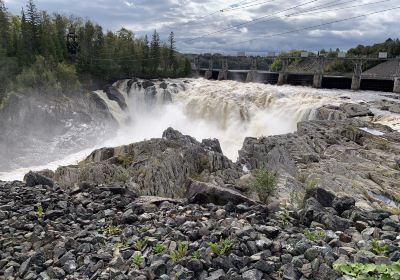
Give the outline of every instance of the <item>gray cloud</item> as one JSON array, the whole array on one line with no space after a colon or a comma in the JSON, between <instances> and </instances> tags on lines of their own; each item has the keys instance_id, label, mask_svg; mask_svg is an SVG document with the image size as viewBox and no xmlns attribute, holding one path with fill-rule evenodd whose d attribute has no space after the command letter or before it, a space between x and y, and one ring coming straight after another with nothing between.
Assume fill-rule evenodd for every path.
<instances>
[{"instance_id":1,"label":"gray cloud","mask_svg":"<svg viewBox=\"0 0 400 280\"><path fill-rule=\"evenodd\" d=\"M123 26L133 31L139 36L150 35L155 28L162 34L164 40L170 31L175 31L179 50L186 52L213 52L230 53L240 51L265 53L271 51L277 52L293 49L307 49L313 51L323 48L336 48L347 49L359 44L369 44L383 41L389 37L399 37L400 28L397 22L400 15L400 9L321 27L294 33L271 37L271 35L337 20L400 6L397 0L382 2L366 6L344 9L346 7L380 1L376 0L344 1L319 0L306 6L278 14L269 20L248 25L228 31L222 32L192 41L189 39L226 28L260 17L283 10L308 1L304 0L297 0L289 1L277 0L245 9L239 8L231 11L219 12L217 11L241 2L247 3L252 2L256 4L268 1L262 0L257 1L251 0L246 1L234 0L227 1L197 0L100 0L95 1L73 0L36 0L38 7L44 10L66 14L72 14L92 20L111 30L117 30ZM334 3L348 3L341 6L331 7L332 11L323 13L318 11L311 13L289 17L285 16L295 12L306 12L316 6ZM25 4L26 0L6 0L7 7L14 13L18 13ZM250 42L241 42L254 38L259 38ZM335 11L338 7L343 9Z\"/></svg>"}]
</instances>

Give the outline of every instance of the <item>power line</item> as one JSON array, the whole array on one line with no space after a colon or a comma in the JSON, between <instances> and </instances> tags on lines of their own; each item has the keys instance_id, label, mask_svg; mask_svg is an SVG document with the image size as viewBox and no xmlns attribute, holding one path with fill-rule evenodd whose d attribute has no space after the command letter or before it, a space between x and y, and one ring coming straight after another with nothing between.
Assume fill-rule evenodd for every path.
<instances>
[{"instance_id":1,"label":"power line","mask_svg":"<svg viewBox=\"0 0 400 280\"><path fill-rule=\"evenodd\" d=\"M248 40L235 42L235 44L251 42L252 41L263 38L267 38L289 34L316 28L329 25L336 23L347 21L368 16L398 9L400 9L400 6L391 8L379 11L360 15L347 18L339 20L337 20L325 23L306 27L287 31L279 33L276 33L260 37L255 38Z\"/></svg>"},{"instance_id":2,"label":"power line","mask_svg":"<svg viewBox=\"0 0 400 280\"><path fill-rule=\"evenodd\" d=\"M323 4L312 7L309 9L305 11L294 12L294 13L286 15L288 17L294 15L305 13L305 12L318 10L335 6L338 6L346 4L356 2L353 0L349 0L351 1L339 1L339 4L337 1L333 1Z\"/></svg>"},{"instance_id":3,"label":"power line","mask_svg":"<svg viewBox=\"0 0 400 280\"><path fill-rule=\"evenodd\" d=\"M332 9L324 10L320 11L320 10L315 11L303 12L295 14L289 15L286 16L289 17L301 15L305 15L312 14L329 12L334 11L345 9L353 8L358 7L371 5L385 2L394 1L392 0L383 0L379 1L367 3L355 5L344 7ZM350 1L353 2L355 1Z\"/></svg>"},{"instance_id":4,"label":"power line","mask_svg":"<svg viewBox=\"0 0 400 280\"><path fill-rule=\"evenodd\" d=\"M226 12L235 11L241 9L245 9L250 7L257 6L269 3L276 1L277 0L269 0L267 1L266 1L258 3L254 3L250 5L241 6L233 8L225 9L221 10L221 12Z\"/></svg>"},{"instance_id":5,"label":"power line","mask_svg":"<svg viewBox=\"0 0 400 280\"><path fill-rule=\"evenodd\" d=\"M247 21L243 23L235 25L231 27L224 28L213 32L210 32L200 36L198 36L194 38L186 40L185 42L191 42L196 40L202 38L222 32L234 29L238 27L250 24L256 22L261 19L271 17L278 14L285 12L289 10L295 9L299 7L304 6L318 1L320 0L310 0L312 1L305 2L298 5L287 8L283 10L278 11L255 19Z\"/></svg>"}]
</instances>

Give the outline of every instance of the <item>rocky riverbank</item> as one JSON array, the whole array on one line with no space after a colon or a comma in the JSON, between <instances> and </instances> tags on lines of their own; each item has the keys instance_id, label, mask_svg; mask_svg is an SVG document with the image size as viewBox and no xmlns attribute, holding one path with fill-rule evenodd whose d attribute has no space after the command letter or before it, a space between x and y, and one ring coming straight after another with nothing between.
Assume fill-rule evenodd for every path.
<instances>
[{"instance_id":1,"label":"rocky riverbank","mask_svg":"<svg viewBox=\"0 0 400 280\"><path fill-rule=\"evenodd\" d=\"M355 207L355 200L350 197L339 198L323 189L315 188L307 192L303 209L295 211L274 205L264 206L250 200L232 194L230 200L218 200L205 189L199 188L182 199L171 199L155 197L140 197L130 189L118 184L87 185L68 191L35 174L30 174L26 176L27 184L19 182L1 183L0 194L0 279L222 279L254 280L269 279L338 279L343 276L332 268L344 263L373 263L386 265L400 260L399 238L400 226L399 216L382 211L365 212ZM220 197L227 197L225 191L221 189ZM399 279L399 274L394 274L393 278L381 279Z\"/></svg>"},{"instance_id":2,"label":"rocky riverbank","mask_svg":"<svg viewBox=\"0 0 400 280\"><path fill-rule=\"evenodd\" d=\"M0 182L0 279L144 279L258 280L353 279L400 279L400 133L387 126L373 122L375 109L397 113L399 103L380 100L369 104L344 103L338 106L325 106L313 111L312 120L298 122L296 133L258 138L245 138L236 163L224 155L218 140L210 139L199 141L172 128L165 130L162 137L122 146L96 149L84 160L74 165L60 167L54 171L46 170L28 173L22 182ZM254 192L255 170L269 170L277 182L277 188L266 204L262 193ZM154 84L133 80L122 85L143 88L147 104L170 102L171 92L162 91L156 99ZM93 112L101 115L100 120L112 118L102 99L95 94L90 97L94 103ZM126 107L125 96L112 87L106 87L103 93L119 107ZM51 120L57 115L60 110L49 110ZM86 118L82 112L77 123Z\"/></svg>"}]
</instances>

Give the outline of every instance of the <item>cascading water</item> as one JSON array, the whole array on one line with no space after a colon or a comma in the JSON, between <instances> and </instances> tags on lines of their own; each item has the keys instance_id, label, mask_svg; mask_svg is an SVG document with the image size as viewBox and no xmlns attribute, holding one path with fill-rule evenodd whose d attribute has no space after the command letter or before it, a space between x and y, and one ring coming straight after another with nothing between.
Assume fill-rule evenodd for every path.
<instances>
[{"instance_id":1,"label":"cascading water","mask_svg":"<svg viewBox=\"0 0 400 280\"><path fill-rule=\"evenodd\" d=\"M117 135L111 139L92 148L69 156L63 160L40 166L16 170L8 173L0 174L0 180L20 179L29 170L53 169L61 165L73 164L82 159L92 150L100 147L122 145L147 139L160 137L166 128L171 127L198 139L213 138L219 139L224 153L235 161L245 137L259 137L294 132L299 121L312 119L314 110L324 105L338 105L345 102L373 101L382 98L381 93L371 92L353 92L349 91L313 89L308 87L278 86L255 83L243 83L232 81L208 81L203 79L177 80L156 81L155 82L124 80L116 82L114 86L127 104L127 109L122 109L119 103L113 100L103 91L95 92L104 102L113 116L119 124ZM372 121L382 123L397 128L395 124L400 124L400 115L383 113L376 115Z\"/></svg>"}]
</instances>

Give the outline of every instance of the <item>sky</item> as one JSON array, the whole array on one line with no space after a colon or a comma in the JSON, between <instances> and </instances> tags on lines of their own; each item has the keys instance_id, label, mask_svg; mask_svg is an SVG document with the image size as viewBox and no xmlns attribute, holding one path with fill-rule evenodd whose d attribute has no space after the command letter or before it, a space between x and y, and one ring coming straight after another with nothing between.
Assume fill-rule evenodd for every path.
<instances>
[{"instance_id":1,"label":"sky","mask_svg":"<svg viewBox=\"0 0 400 280\"><path fill-rule=\"evenodd\" d=\"M312 51L329 48L346 50L359 44L371 44L384 41L388 38L400 38L400 25L398 21L400 14L400 0L297 0L286 1L280 0L163 0L35 0L39 9L69 15L73 15L92 20L109 30L115 31L123 27L132 30L138 38L152 33L155 28L164 40L172 30L175 34L178 50L187 53L211 53L233 54L240 52L258 54L277 53L294 49L300 49ZM5 0L7 8L14 14L20 14L21 8L26 5L27 0ZM358 16L377 12L397 7L399 9L373 14L363 17ZM351 20L327 24L352 17L358 17Z\"/></svg>"}]
</instances>

